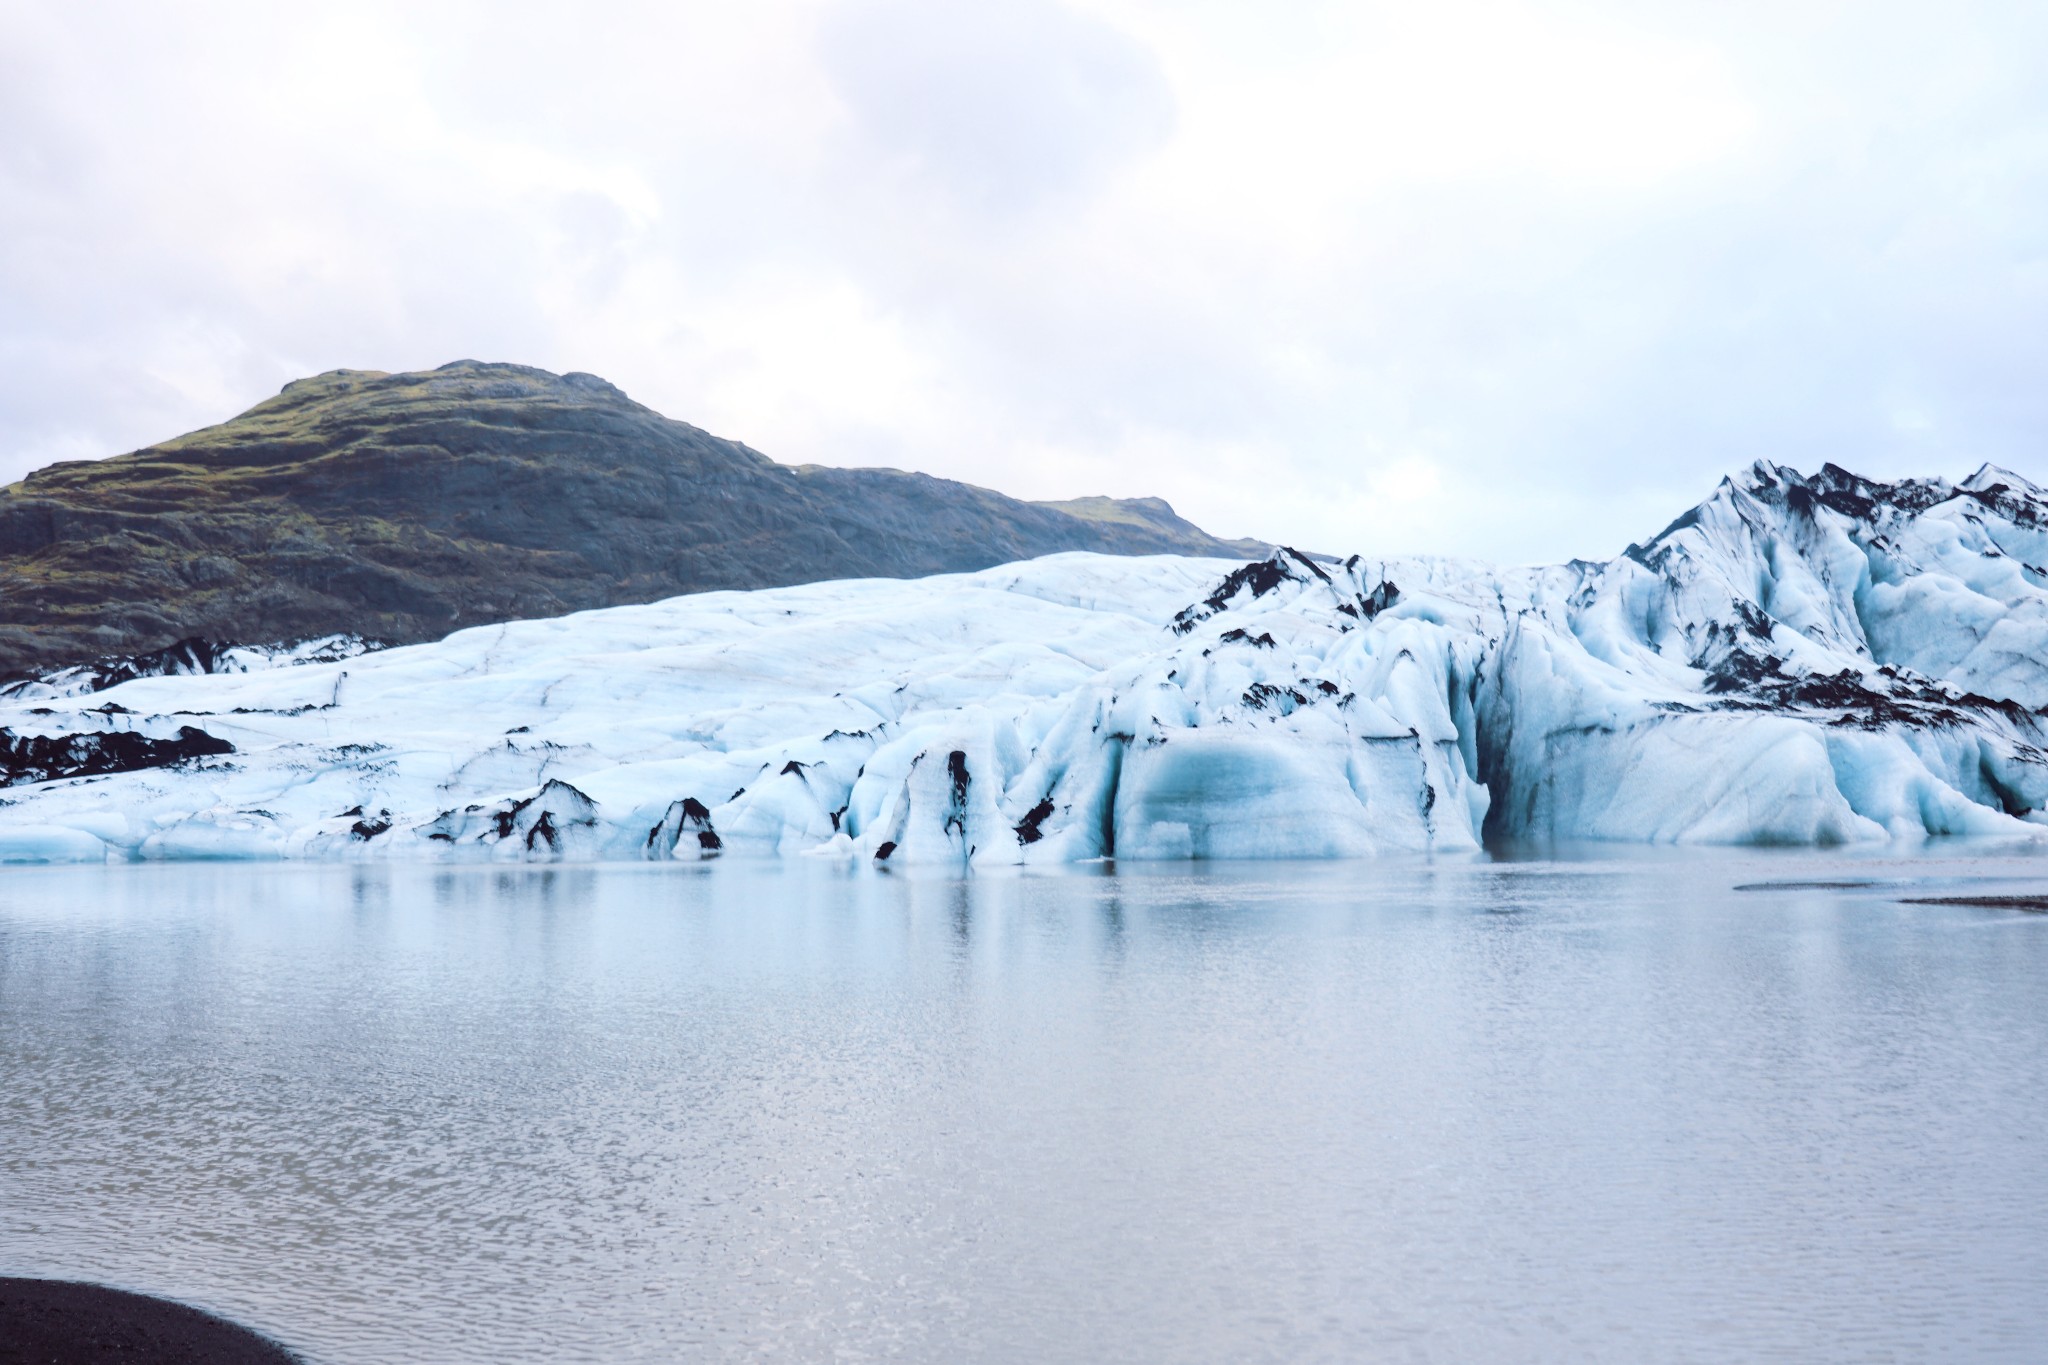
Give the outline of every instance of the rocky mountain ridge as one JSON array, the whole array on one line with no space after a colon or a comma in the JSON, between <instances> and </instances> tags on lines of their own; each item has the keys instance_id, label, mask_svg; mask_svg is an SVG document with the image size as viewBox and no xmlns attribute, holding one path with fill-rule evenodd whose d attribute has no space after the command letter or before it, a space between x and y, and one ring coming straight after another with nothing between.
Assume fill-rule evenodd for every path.
<instances>
[{"instance_id":1,"label":"rocky mountain ridge","mask_svg":"<svg viewBox=\"0 0 2048 1365\"><path fill-rule=\"evenodd\" d=\"M825 579L960 572L1055 552L1242 554L1265 546L1214 539L1155 499L1030 503L971 485L898 470L790 466L652 411L595 376L465 360L424 373L336 371L299 381L233 420L114 459L53 464L0 491L0 675L162 650L190 639L251 646L344 634L396 645L435 639L466 625L533 618L707 590L763 588Z\"/></svg>"}]
</instances>

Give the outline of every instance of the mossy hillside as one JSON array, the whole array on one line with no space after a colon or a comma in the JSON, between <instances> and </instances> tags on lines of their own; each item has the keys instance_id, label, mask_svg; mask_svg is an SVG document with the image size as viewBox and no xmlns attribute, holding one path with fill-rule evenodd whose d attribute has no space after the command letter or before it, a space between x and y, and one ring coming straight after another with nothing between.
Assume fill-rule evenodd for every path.
<instances>
[{"instance_id":1,"label":"mossy hillside","mask_svg":"<svg viewBox=\"0 0 2048 1365\"><path fill-rule=\"evenodd\" d=\"M716 589L774 586L839 576L907 576L970 569L1056 551L1241 553L1245 545L1212 539L1154 500L1034 504L957 482L886 469L792 468L641 406L598 377L461 361L428 373L338 371L298 381L235 419L111 460L55 464L0 492L0 669L15 670L160 647L186 635L256 642L350 632L399 643L431 639L463 626Z\"/></svg>"}]
</instances>

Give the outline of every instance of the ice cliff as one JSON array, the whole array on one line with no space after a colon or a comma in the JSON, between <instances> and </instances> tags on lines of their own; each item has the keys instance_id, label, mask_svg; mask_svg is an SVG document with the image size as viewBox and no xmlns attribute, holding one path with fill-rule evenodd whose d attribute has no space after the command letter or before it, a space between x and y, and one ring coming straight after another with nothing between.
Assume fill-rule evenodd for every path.
<instances>
[{"instance_id":1,"label":"ice cliff","mask_svg":"<svg viewBox=\"0 0 2048 1365\"><path fill-rule=\"evenodd\" d=\"M2048 824L2048 493L1993 467L1962 481L1870 482L1830 466L1811 477L1761 462L1647 542L1610 561L1520 570L1429 558L1320 561L1287 550L1257 562L1064 554L971 574L702 595L463 631L437 643L353 655L332 646L232 657L232 667L169 669L80 693L80 675L11 687L0 709L0 858L303 857L673 858L814 854L877 864L1364 855L1561 841L1840 843L1953 834L2034 837Z\"/></svg>"}]
</instances>

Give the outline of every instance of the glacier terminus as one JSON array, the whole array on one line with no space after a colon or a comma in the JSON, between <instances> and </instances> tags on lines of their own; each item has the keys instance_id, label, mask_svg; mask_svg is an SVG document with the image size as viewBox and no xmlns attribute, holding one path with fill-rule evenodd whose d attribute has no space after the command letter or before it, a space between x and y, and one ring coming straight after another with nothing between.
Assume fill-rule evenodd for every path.
<instances>
[{"instance_id":1,"label":"glacier terminus","mask_svg":"<svg viewBox=\"0 0 2048 1365\"><path fill-rule=\"evenodd\" d=\"M2048 836L2048 492L1988 465L1966 481L1871 482L1829 465L1813 476L1759 462L1657 535L1611 560L1522 569L1427 557L1325 559L1285 549L1259 561L1066 553L969 574L714 593L465 630L437 642L376 651L333 639L271 649L186 646L145 667L73 669L0 688L0 858L19 861L239 858L681 859L812 855L876 866L1201 858L1350 857L1566 842L1837 844L1958 836Z\"/></svg>"}]
</instances>

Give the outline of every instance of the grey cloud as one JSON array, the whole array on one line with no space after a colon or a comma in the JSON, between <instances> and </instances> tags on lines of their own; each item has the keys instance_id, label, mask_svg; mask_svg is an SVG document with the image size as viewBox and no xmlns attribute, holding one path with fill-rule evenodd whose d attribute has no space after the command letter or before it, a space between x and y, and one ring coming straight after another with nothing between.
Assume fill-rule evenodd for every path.
<instances>
[{"instance_id":1,"label":"grey cloud","mask_svg":"<svg viewBox=\"0 0 2048 1365\"><path fill-rule=\"evenodd\" d=\"M970 204L1000 216L1094 186L1128 160L1156 148L1173 128L1173 95L1154 56L1124 33L1048 0L986 5L939 0L863 0L835 11L821 34L825 66L864 135L919 176Z\"/></svg>"}]
</instances>

